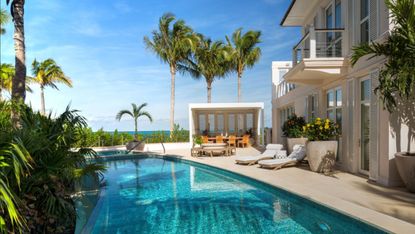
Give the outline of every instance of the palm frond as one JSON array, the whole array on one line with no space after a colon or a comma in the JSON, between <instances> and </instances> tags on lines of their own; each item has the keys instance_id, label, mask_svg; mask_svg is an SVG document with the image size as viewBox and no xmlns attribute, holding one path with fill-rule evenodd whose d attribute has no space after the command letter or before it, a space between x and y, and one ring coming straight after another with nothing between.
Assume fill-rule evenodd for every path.
<instances>
[{"instance_id":1,"label":"palm frond","mask_svg":"<svg viewBox=\"0 0 415 234\"><path fill-rule=\"evenodd\" d=\"M121 119L124 115L128 115L134 118L134 116L132 112L128 110L122 110L118 112L116 116L116 120L120 121Z\"/></svg>"}]
</instances>

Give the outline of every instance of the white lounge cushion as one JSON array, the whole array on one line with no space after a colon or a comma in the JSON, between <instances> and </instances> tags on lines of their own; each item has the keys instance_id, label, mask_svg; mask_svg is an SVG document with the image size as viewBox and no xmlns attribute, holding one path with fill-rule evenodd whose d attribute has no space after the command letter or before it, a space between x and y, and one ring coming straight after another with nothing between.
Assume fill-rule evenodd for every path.
<instances>
[{"instance_id":1,"label":"white lounge cushion","mask_svg":"<svg viewBox=\"0 0 415 234\"><path fill-rule=\"evenodd\" d=\"M271 149L274 150L281 150L283 147L283 145L279 144L268 144L266 147L266 149L270 149L271 151Z\"/></svg>"},{"instance_id":2,"label":"white lounge cushion","mask_svg":"<svg viewBox=\"0 0 415 234\"><path fill-rule=\"evenodd\" d=\"M268 156L273 157L277 154L278 150L271 149L267 149L262 153L260 154L263 156Z\"/></svg>"},{"instance_id":3,"label":"white lounge cushion","mask_svg":"<svg viewBox=\"0 0 415 234\"><path fill-rule=\"evenodd\" d=\"M261 160L270 159L274 157L272 156L268 156L258 155L256 156L243 156L235 158L236 161L244 162L248 162Z\"/></svg>"},{"instance_id":4,"label":"white lounge cushion","mask_svg":"<svg viewBox=\"0 0 415 234\"><path fill-rule=\"evenodd\" d=\"M260 165L266 167L271 167L286 163L290 162L294 162L297 160L290 158L286 157L288 158L273 159L267 160L262 160L257 163Z\"/></svg>"},{"instance_id":5,"label":"white lounge cushion","mask_svg":"<svg viewBox=\"0 0 415 234\"><path fill-rule=\"evenodd\" d=\"M304 145L294 145L293 150L293 152L286 158L290 158L293 159L297 161L300 161L304 159L306 155L306 149Z\"/></svg>"}]
</instances>

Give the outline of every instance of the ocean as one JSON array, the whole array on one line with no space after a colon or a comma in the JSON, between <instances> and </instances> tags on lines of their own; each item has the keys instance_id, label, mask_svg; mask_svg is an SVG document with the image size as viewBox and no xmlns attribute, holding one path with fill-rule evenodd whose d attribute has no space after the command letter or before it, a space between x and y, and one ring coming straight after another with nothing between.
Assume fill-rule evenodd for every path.
<instances>
[{"instance_id":1,"label":"ocean","mask_svg":"<svg viewBox=\"0 0 415 234\"><path fill-rule=\"evenodd\" d=\"M163 132L167 135L171 134L169 130L159 130L157 131L138 131L138 134L141 135L150 135L157 132ZM134 135L135 132L133 131L118 131L118 133L127 133L131 135ZM112 134L113 133L115 132L113 131L107 131L107 132Z\"/></svg>"}]
</instances>

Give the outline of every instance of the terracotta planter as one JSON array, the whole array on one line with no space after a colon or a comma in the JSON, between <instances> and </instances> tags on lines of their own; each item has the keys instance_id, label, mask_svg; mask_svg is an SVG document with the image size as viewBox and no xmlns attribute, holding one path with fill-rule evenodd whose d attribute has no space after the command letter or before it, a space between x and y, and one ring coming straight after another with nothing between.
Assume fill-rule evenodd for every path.
<instances>
[{"instance_id":1,"label":"terracotta planter","mask_svg":"<svg viewBox=\"0 0 415 234\"><path fill-rule=\"evenodd\" d=\"M336 141L308 141L306 148L307 156L310 167L312 171L321 173L322 172L326 173L331 171L335 163L337 154L337 150L338 142Z\"/></svg>"},{"instance_id":2,"label":"terracotta planter","mask_svg":"<svg viewBox=\"0 0 415 234\"><path fill-rule=\"evenodd\" d=\"M287 153L290 154L293 150L294 145L298 145L297 144L306 146L306 144L308 140L307 138L287 138Z\"/></svg>"},{"instance_id":3,"label":"terracotta planter","mask_svg":"<svg viewBox=\"0 0 415 234\"><path fill-rule=\"evenodd\" d=\"M395 159L398 171L407 189L411 192L415 192L415 155L405 155L405 153L401 152L395 154Z\"/></svg>"}]
</instances>

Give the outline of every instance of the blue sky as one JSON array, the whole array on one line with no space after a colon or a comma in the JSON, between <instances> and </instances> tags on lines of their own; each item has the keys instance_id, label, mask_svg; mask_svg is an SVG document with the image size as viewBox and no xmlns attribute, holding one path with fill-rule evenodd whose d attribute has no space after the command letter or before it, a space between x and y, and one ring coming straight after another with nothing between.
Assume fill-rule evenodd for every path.
<instances>
[{"instance_id":1,"label":"blue sky","mask_svg":"<svg viewBox=\"0 0 415 234\"><path fill-rule=\"evenodd\" d=\"M115 120L116 113L121 109L130 108L130 103L149 103L148 110L155 120L152 124L143 119L139 124L139 130L151 130L168 129L170 94L170 77L168 67L149 51L145 49L142 38L157 27L158 19L164 12L171 12L191 26L194 30L212 38L224 40L225 35L229 35L238 27L262 31L262 57L255 67L245 72L242 81L242 100L248 102L265 102L266 125L271 126L271 62L277 60L291 60L291 49L299 39L299 30L295 28L281 28L279 23L291 1L287 0L150 0L146 1L136 0L49 0L45 1L26 1L25 21L26 33L26 52L28 69L35 58L39 60L53 58L73 81L74 88L59 86L60 90L46 89L46 109L58 114L70 103L72 107L81 111L93 129L102 127L106 130L131 130L133 125L131 120L126 119L119 122ZM188 103L206 102L206 84L204 80L195 80L188 76L177 75L176 84L176 122L188 129ZM233 74L225 79L218 80L213 83L212 102L235 102L237 98L237 76ZM8 33L1 38L1 63L14 63L14 52L12 34L12 24L6 28ZM27 100L36 110L40 105L39 88L34 86L34 92L27 95ZM1 7L5 8L5 0L0 0Z\"/></svg>"}]
</instances>

